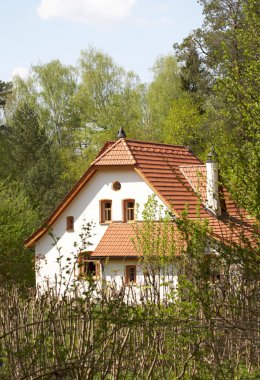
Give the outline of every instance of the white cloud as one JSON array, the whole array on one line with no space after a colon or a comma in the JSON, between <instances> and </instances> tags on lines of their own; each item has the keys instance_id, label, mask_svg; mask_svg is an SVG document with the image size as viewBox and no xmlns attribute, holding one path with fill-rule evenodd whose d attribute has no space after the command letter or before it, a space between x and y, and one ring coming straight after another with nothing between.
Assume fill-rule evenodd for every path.
<instances>
[{"instance_id":1,"label":"white cloud","mask_svg":"<svg viewBox=\"0 0 260 380\"><path fill-rule=\"evenodd\" d=\"M29 74L29 70L27 68L23 67L16 67L13 71L11 75L11 78L14 79L14 77L18 76L22 79L24 79L24 80L28 78Z\"/></svg>"},{"instance_id":2,"label":"white cloud","mask_svg":"<svg viewBox=\"0 0 260 380\"><path fill-rule=\"evenodd\" d=\"M89 23L96 23L116 20L117 19L121 19L128 16L136 0L42 0L37 10L39 16L44 19L59 18L75 21L81 21Z\"/></svg>"}]
</instances>

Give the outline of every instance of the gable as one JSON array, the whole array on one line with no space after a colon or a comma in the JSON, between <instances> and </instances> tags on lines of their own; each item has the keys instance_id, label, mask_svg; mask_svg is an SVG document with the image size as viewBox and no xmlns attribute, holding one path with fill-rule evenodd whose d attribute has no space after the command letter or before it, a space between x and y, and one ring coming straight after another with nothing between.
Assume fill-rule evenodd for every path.
<instances>
[{"instance_id":1,"label":"gable","mask_svg":"<svg viewBox=\"0 0 260 380\"><path fill-rule=\"evenodd\" d=\"M93 161L92 165L99 166L116 166L133 165L137 164L131 152L126 143L122 138L115 143L107 149L106 148L105 152L98 156L94 162Z\"/></svg>"},{"instance_id":2,"label":"gable","mask_svg":"<svg viewBox=\"0 0 260 380\"><path fill-rule=\"evenodd\" d=\"M51 227L58 218L70 204L72 201L85 185L91 178L95 173L97 169L90 167L73 187L70 191L64 198L58 206L44 222L43 225L27 238L24 242L25 247L29 248L34 246L35 242L39 240L44 234L48 232Z\"/></svg>"},{"instance_id":3,"label":"gable","mask_svg":"<svg viewBox=\"0 0 260 380\"><path fill-rule=\"evenodd\" d=\"M66 231L66 217L72 215L76 225L75 234L80 235L81 231L77 226L82 226L84 221L89 222L93 221L97 224L95 233L100 237L104 232L99 231L100 217L100 201L110 199L113 206L112 216L113 214L113 221L123 221L122 203L124 199L135 199L136 202L142 205L147 202L149 196L154 194L152 189L148 185L137 173L132 166L102 167L96 169L80 189L77 193L72 194L68 202L60 205L55 211L52 218L50 217L42 227L25 240L26 247L31 247L45 235L51 231L53 235L60 238ZM120 191L114 191L113 185L116 181L120 182L121 187ZM60 240L61 245L70 243L66 241L65 243ZM94 236L95 245L97 244ZM142 210L140 206L140 215ZM71 233L69 238L72 239ZM76 239L75 235L73 238Z\"/></svg>"}]
</instances>

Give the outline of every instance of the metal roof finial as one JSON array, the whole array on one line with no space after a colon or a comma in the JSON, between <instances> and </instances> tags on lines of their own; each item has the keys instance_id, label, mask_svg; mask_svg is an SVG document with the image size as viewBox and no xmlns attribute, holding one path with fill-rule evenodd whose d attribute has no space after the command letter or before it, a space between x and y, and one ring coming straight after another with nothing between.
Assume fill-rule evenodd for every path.
<instances>
[{"instance_id":1,"label":"metal roof finial","mask_svg":"<svg viewBox=\"0 0 260 380\"><path fill-rule=\"evenodd\" d=\"M126 138L126 134L123 129L121 126L117 134L116 139L125 138Z\"/></svg>"}]
</instances>

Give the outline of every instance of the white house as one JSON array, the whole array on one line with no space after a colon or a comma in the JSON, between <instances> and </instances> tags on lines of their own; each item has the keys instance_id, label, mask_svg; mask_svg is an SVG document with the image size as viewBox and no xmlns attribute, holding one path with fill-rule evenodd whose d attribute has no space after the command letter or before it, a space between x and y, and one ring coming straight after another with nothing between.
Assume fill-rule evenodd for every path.
<instances>
[{"instance_id":1,"label":"white house","mask_svg":"<svg viewBox=\"0 0 260 380\"><path fill-rule=\"evenodd\" d=\"M96 281L102 280L103 283L115 283L119 286L133 284L140 288L144 282L143 270L140 257L133 245L131 238L134 234L133 222L142 220L142 210L149 197L153 196L163 208L171 210L177 218L184 209L188 209L188 218L198 218L198 206L200 210L200 218L208 218L212 237L227 243L239 241L241 233L250 233L252 225L249 219L241 223L241 212L229 197L227 191L218 185L218 174L213 152L211 152L205 165L186 147L130 140L123 136L116 141L106 143L95 160L59 205L41 227L25 240L26 247L35 247L36 265L36 285L43 288L48 284L52 286L57 283L62 284L62 291L77 279L84 283L85 273L91 273ZM176 268L170 265L163 279L174 286L177 280ZM88 223L92 223L90 230L91 237L87 236L89 229ZM75 266L75 260L81 264ZM136 214L137 203L139 210Z\"/></svg>"}]
</instances>

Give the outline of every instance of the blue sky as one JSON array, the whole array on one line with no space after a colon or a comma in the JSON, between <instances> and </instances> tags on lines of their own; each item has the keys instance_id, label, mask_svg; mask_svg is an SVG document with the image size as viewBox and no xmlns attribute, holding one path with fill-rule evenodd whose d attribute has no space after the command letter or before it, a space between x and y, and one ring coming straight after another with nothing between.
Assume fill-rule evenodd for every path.
<instances>
[{"instance_id":1,"label":"blue sky","mask_svg":"<svg viewBox=\"0 0 260 380\"><path fill-rule=\"evenodd\" d=\"M174 42L180 42L193 29L201 26L203 17L200 5L194 0L23 0L1 0L1 20L0 24L1 40L0 80L10 80L14 72L25 73L33 64L44 63L57 58L64 64L75 64L80 55L80 51L92 46L103 51L113 57L116 63L122 66L127 70L132 70L138 74L142 81L150 81L152 76L150 69L159 55L167 54L173 51L172 46Z\"/></svg>"}]
</instances>

